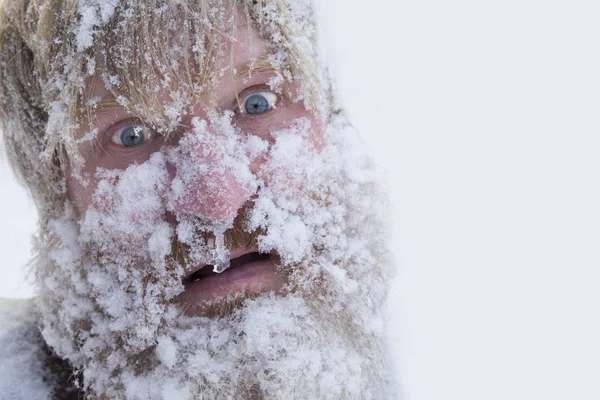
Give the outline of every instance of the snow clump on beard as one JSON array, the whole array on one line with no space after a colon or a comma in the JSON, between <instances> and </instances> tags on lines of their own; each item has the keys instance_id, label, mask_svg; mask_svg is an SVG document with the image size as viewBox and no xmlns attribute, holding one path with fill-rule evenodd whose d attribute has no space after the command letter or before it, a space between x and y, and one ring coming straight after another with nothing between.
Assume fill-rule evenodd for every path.
<instances>
[{"instance_id":1,"label":"snow clump on beard","mask_svg":"<svg viewBox=\"0 0 600 400\"><path fill-rule=\"evenodd\" d=\"M267 151L267 143L255 136L244 134L230 124L230 114L195 122L193 130L176 145L154 153L146 162L121 170L97 170L99 179L92 206L80 217L67 205L63 216L51 222L47 257L40 299L44 338L59 356L68 359L83 376L85 390L93 397L139 399L246 398L374 398L384 383L384 332L383 309L393 269L387 247L385 194L378 182L378 171L354 131L343 116L333 117L325 131L321 150L310 141L312 127L307 119L295 120L288 129L271 133L274 139L259 170L254 174L248 167L251 160ZM176 298L185 289L181 283L188 267L172 254L174 240L189 246L189 264L217 264L228 256L218 237L233 225L233 217L212 219L202 212L204 205L222 208L227 216L234 203L211 204L211 192L236 188L254 202L245 219L247 231L262 230L258 243L259 252L277 252L289 281L284 294L264 293L241 299L237 307L221 316L187 316ZM185 202L194 198L197 215L189 213ZM213 243L197 239L209 231L217 238ZM176 214L176 224L167 220L168 213ZM196 158L200 148L206 157Z\"/></svg>"},{"instance_id":2,"label":"snow clump on beard","mask_svg":"<svg viewBox=\"0 0 600 400\"><path fill-rule=\"evenodd\" d=\"M392 270L387 244L385 195L377 180L377 170L344 116L329 116L338 106L330 104L329 81L319 58L309 0L166 2L157 9L154 1L77 1L77 10L54 1L34 9L38 2L30 2L22 22L14 32L29 36L13 45L12 72L4 82L12 92L7 110L16 116L11 142L23 173L42 205L36 269L40 293L38 297L42 333L48 345L79 372L88 398L165 399L212 398L373 398L382 385L384 371L382 315ZM214 264L219 271L227 267L229 249L225 239L241 206L247 232L258 232L258 251L276 254L280 271L288 281L283 291L255 293L232 302L232 309L211 316L189 314L180 300L188 291L182 282L191 266ZM311 126L310 120L288 118L267 134L269 141L234 128L230 114L212 115L206 120L186 118L223 107L211 96L229 71L231 49L246 50L266 39L268 63L276 72L263 84L302 108L301 115L327 120L326 126ZM114 97L118 110L155 132L175 132L183 126L188 130L175 145L171 141L147 158L122 170L96 168L96 153L78 154L79 145L90 139L101 146L114 138L93 119L101 103ZM83 201L65 189L79 177ZM110 97L96 96L94 82L102 83ZM231 47L227 38L237 30L243 39ZM313 141L316 128L323 128L323 137ZM263 165L251 167L251 160L261 159ZM251 70L265 67L258 60ZM79 163L92 163L77 171ZM254 31L255 40L245 40Z\"/></svg>"}]
</instances>

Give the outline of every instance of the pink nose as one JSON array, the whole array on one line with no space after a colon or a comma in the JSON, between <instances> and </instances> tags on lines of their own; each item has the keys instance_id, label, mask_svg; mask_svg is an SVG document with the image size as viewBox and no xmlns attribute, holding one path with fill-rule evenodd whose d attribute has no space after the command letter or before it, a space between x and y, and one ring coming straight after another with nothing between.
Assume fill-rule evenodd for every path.
<instances>
[{"instance_id":1,"label":"pink nose","mask_svg":"<svg viewBox=\"0 0 600 400\"><path fill-rule=\"evenodd\" d=\"M194 214L207 218L213 221L226 222L232 222L238 211L252 195L251 185L238 182L231 172L226 171L213 171L210 177L200 176L189 179L186 183L185 194L175 201L175 211L179 213Z\"/></svg>"},{"instance_id":2,"label":"pink nose","mask_svg":"<svg viewBox=\"0 0 600 400\"><path fill-rule=\"evenodd\" d=\"M191 139L181 145L172 161L176 170L171 172L174 177L172 184L173 199L172 206L174 212L195 215L217 222L232 222L239 210L252 195L255 189L254 177L248 166L227 156L225 149L226 145L211 133L196 140Z\"/></svg>"}]
</instances>

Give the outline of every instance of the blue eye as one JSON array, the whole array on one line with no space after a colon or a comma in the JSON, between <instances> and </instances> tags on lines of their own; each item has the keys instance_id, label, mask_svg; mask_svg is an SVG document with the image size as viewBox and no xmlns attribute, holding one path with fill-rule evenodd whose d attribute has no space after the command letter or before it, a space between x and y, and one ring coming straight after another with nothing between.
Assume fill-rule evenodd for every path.
<instances>
[{"instance_id":1,"label":"blue eye","mask_svg":"<svg viewBox=\"0 0 600 400\"><path fill-rule=\"evenodd\" d=\"M120 129L113 135L112 140L115 143L127 147L133 147L138 146L144 143L144 141L150 139L149 129L142 125L136 124Z\"/></svg>"},{"instance_id":2,"label":"blue eye","mask_svg":"<svg viewBox=\"0 0 600 400\"><path fill-rule=\"evenodd\" d=\"M261 92L257 93L254 93L248 96L243 102L242 110L244 113L256 115L265 113L275 106L277 99L277 95L271 92Z\"/></svg>"}]
</instances>

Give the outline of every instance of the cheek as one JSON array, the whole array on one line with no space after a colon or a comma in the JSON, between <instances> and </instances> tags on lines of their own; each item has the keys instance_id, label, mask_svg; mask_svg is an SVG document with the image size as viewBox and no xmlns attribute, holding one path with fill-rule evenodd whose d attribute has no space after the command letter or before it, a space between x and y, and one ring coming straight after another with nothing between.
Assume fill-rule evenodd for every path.
<instances>
[{"instance_id":1,"label":"cheek","mask_svg":"<svg viewBox=\"0 0 600 400\"><path fill-rule=\"evenodd\" d=\"M66 167L67 197L75 208L78 215L82 215L92 204L93 194L98 182L95 174L85 168L81 168L80 171L74 172L69 162Z\"/></svg>"},{"instance_id":2,"label":"cheek","mask_svg":"<svg viewBox=\"0 0 600 400\"><path fill-rule=\"evenodd\" d=\"M324 147L324 141L323 126L322 122L315 117L313 113L305 109L303 105L297 103L288 105L277 111L277 115L264 130L265 132L256 135L268 141L271 145L276 141L270 132L285 130L290 128L290 122L300 119L305 119L309 121L311 128L307 135L306 142L307 147L313 148L319 153ZM261 167L268 159L268 153L254 158L249 167L253 173L258 173ZM268 181L269 176L260 176L263 180Z\"/></svg>"},{"instance_id":3,"label":"cheek","mask_svg":"<svg viewBox=\"0 0 600 400\"><path fill-rule=\"evenodd\" d=\"M110 227L117 232L125 232L135 228L142 236L153 229L150 225L158 223L164 219L166 207L165 199L170 186L164 155L155 152L145 163L131 165L126 170L105 170L98 168L88 159L82 167L77 169L68 164L66 170L67 194L69 199L80 218L81 223L95 219L106 227ZM86 228L92 229L93 225Z\"/></svg>"},{"instance_id":4,"label":"cheek","mask_svg":"<svg viewBox=\"0 0 600 400\"><path fill-rule=\"evenodd\" d=\"M302 103L295 103L281 111L281 120L286 121L279 129L288 127L290 121L294 121L302 118L308 120L310 123L310 130L307 135L308 145L312 146L319 152L323 149L324 145L323 129L323 125L321 121L315 117L311 111L306 110Z\"/></svg>"},{"instance_id":5,"label":"cheek","mask_svg":"<svg viewBox=\"0 0 600 400\"><path fill-rule=\"evenodd\" d=\"M261 162L257 174L264 184L276 198L285 199L294 203L301 196L311 195L307 192L307 186L314 178L307 172L315 169L321 159L320 155L324 147L324 141L323 130L319 121L313 118L308 113L307 118L310 122L310 128L300 135L295 131L278 137L276 141L271 147L268 154Z\"/></svg>"}]
</instances>

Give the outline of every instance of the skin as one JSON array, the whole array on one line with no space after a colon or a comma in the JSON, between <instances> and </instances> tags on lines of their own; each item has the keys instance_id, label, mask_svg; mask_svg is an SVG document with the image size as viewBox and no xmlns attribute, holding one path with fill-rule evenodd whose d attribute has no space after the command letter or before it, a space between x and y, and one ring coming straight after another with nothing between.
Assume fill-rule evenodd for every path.
<instances>
[{"instance_id":1,"label":"skin","mask_svg":"<svg viewBox=\"0 0 600 400\"><path fill-rule=\"evenodd\" d=\"M173 134L168 139L152 131L137 117L122 107L114 107L108 112L92 114L81 126L93 126L97 133L95 139L79 143L79 151L84 162L77 174L67 166L68 196L79 215L83 215L93 203L93 196L98 184L97 168L125 170L129 165L144 163L155 152L166 146L174 146L186 133L186 127L192 126L192 118L207 120L210 112L234 111L233 124L249 135L255 135L267 141L270 145L275 142L271 132L289 127L292 120L305 117L310 120L313 130L310 140L317 149L321 148L322 134L321 123L314 113L306 109L303 102L293 102L297 88L293 83L285 82L277 93L269 87L269 81L276 76L274 71L259 71L243 76L226 73L211 91L211 98L203 98L188 115L183 116L180 122L181 129ZM284 285L287 279L278 273L272 259L252 268L242 267L187 287L179 300L188 314L202 314L202 304L240 293L255 293L265 291L279 291ZM244 207L251 206L250 199L253 193L234 179L230 171L221 171L218 177L227 189L216 194L208 190L201 181L193 181L195 197L188 197L177 203L172 213L165 211L165 219L175 225L177 213L201 215L217 221L233 220ZM235 71L244 70L251 60L264 58L268 53L268 43L253 29L249 29L244 18L239 17L235 38L238 45L234 47L232 58L221 62L218 68L225 69L233 65ZM252 115L244 112L243 105L247 98L258 93L276 100L264 114ZM132 126L145 130L146 139L142 144L134 147L127 147L119 143L120 132ZM116 104L115 99L99 78L91 82L86 91L86 98L99 98L101 102ZM267 158L258 158L251 161L248 168L267 183L270 177L259 176L261 166ZM231 259L255 249L236 248L231 250ZM171 178L177 174L176 166L167 165ZM198 157L211 157L206 155L198 147ZM202 266L192 266L189 272ZM211 159L201 159L207 163Z\"/></svg>"}]
</instances>

